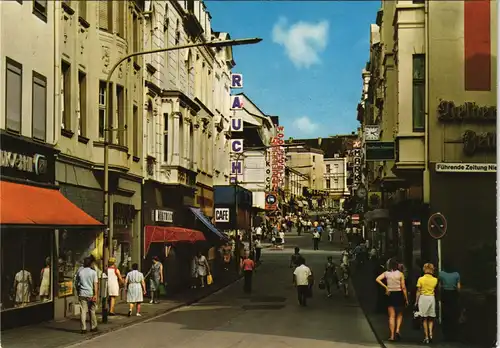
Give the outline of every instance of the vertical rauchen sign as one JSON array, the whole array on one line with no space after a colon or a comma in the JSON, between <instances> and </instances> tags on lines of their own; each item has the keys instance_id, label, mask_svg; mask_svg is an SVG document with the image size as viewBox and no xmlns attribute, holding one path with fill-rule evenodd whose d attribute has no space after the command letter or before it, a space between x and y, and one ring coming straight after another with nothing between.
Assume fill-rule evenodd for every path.
<instances>
[{"instance_id":1,"label":"vertical rauchen sign","mask_svg":"<svg viewBox=\"0 0 500 348\"><path fill-rule=\"evenodd\" d=\"M243 139L234 139L233 134L243 132L243 119L237 115L237 111L243 109L243 95L231 95L230 102L231 103L230 108L233 112L230 121L232 137L230 145L231 160L230 161L230 184L237 184L238 178L242 178L244 164L242 155L244 151L243 144ZM234 90L243 88L243 74L231 74L231 89Z\"/></svg>"},{"instance_id":2,"label":"vertical rauchen sign","mask_svg":"<svg viewBox=\"0 0 500 348\"><path fill-rule=\"evenodd\" d=\"M278 197L277 193L279 188L284 186L285 166L286 157L285 152L285 148L281 145L284 145L284 126L276 126L276 136L271 138L270 159L271 157L271 191L266 196L271 196Z\"/></svg>"}]
</instances>

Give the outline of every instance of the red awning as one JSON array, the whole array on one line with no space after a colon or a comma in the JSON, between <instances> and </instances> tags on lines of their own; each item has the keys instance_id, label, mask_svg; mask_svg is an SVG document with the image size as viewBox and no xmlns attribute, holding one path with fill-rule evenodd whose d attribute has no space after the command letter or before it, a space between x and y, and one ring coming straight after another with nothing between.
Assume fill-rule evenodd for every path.
<instances>
[{"instance_id":1,"label":"red awning","mask_svg":"<svg viewBox=\"0 0 500 348\"><path fill-rule=\"evenodd\" d=\"M145 226L144 231L144 254L146 255L149 250L151 243L155 242L170 243L185 242L194 243L200 241L205 241L205 238L202 232L195 230L179 227L172 227L150 226Z\"/></svg>"},{"instance_id":2,"label":"red awning","mask_svg":"<svg viewBox=\"0 0 500 348\"><path fill-rule=\"evenodd\" d=\"M14 183L6 181L0 181L0 222L1 226L18 227L26 226L41 227L70 228L103 228L102 224L79 208L62 195L58 190Z\"/></svg>"}]
</instances>

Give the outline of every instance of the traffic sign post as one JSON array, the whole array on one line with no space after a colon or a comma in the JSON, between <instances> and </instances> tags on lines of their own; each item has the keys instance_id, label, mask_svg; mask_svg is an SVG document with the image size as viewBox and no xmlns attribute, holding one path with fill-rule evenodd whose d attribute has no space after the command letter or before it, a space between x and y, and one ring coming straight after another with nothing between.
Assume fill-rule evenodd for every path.
<instances>
[{"instance_id":1,"label":"traffic sign post","mask_svg":"<svg viewBox=\"0 0 500 348\"><path fill-rule=\"evenodd\" d=\"M428 222L428 231L432 238L439 240L444 237L447 231L447 221L443 214L439 213L434 213L429 217Z\"/></svg>"},{"instance_id":2,"label":"traffic sign post","mask_svg":"<svg viewBox=\"0 0 500 348\"><path fill-rule=\"evenodd\" d=\"M428 220L428 231L432 238L437 239L438 267L438 272L442 271L441 243L441 239L446 235L447 231L447 221L444 215L438 212L431 215ZM442 319L442 309L441 300L439 300L439 322L441 325Z\"/></svg>"}]
</instances>

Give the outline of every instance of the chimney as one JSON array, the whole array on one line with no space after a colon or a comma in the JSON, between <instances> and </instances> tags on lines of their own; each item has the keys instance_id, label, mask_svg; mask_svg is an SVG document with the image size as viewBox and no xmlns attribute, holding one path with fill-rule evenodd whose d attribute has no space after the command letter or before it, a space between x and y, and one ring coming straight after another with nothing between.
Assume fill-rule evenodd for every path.
<instances>
[{"instance_id":1,"label":"chimney","mask_svg":"<svg viewBox=\"0 0 500 348\"><path fill-rule=\"evenodd\" d=\"M322 138L320 137L318 137L318 146L320 147L322 142Z\"/></svg>"}]
</instances>

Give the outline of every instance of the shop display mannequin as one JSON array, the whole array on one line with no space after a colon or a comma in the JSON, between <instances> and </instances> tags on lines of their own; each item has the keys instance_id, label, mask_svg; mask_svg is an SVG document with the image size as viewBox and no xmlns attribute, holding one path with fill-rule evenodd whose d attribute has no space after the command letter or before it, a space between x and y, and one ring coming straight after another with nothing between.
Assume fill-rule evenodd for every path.
<instances>
[{"instance_id":1,"label":"shop display mannequin","mask_svg":"<svg viewBox=\"0 0 500 348\"><path fill-rule=\"evenodd\" d=\"M50 284L51 274L50 276L51 269L50 271L51 262L50 257L47 257L45 261L45 267L41 270L40 277L40 289L39 293L41 301L46 301L50 300Z\"/></svg>"},{"instance_id":2,"label":"shop display mannequin","mask_svg":"<svg viewBox=\"0 0 500 348\"><path fill-rule=\"evenodd\" d=\"M20 270L14 277L15 301L15 306L17 307L22 306L30 302L31 298L31 290L33 286L32 276L30 272L26 270Z\"/></svg>"}]
</instances>

